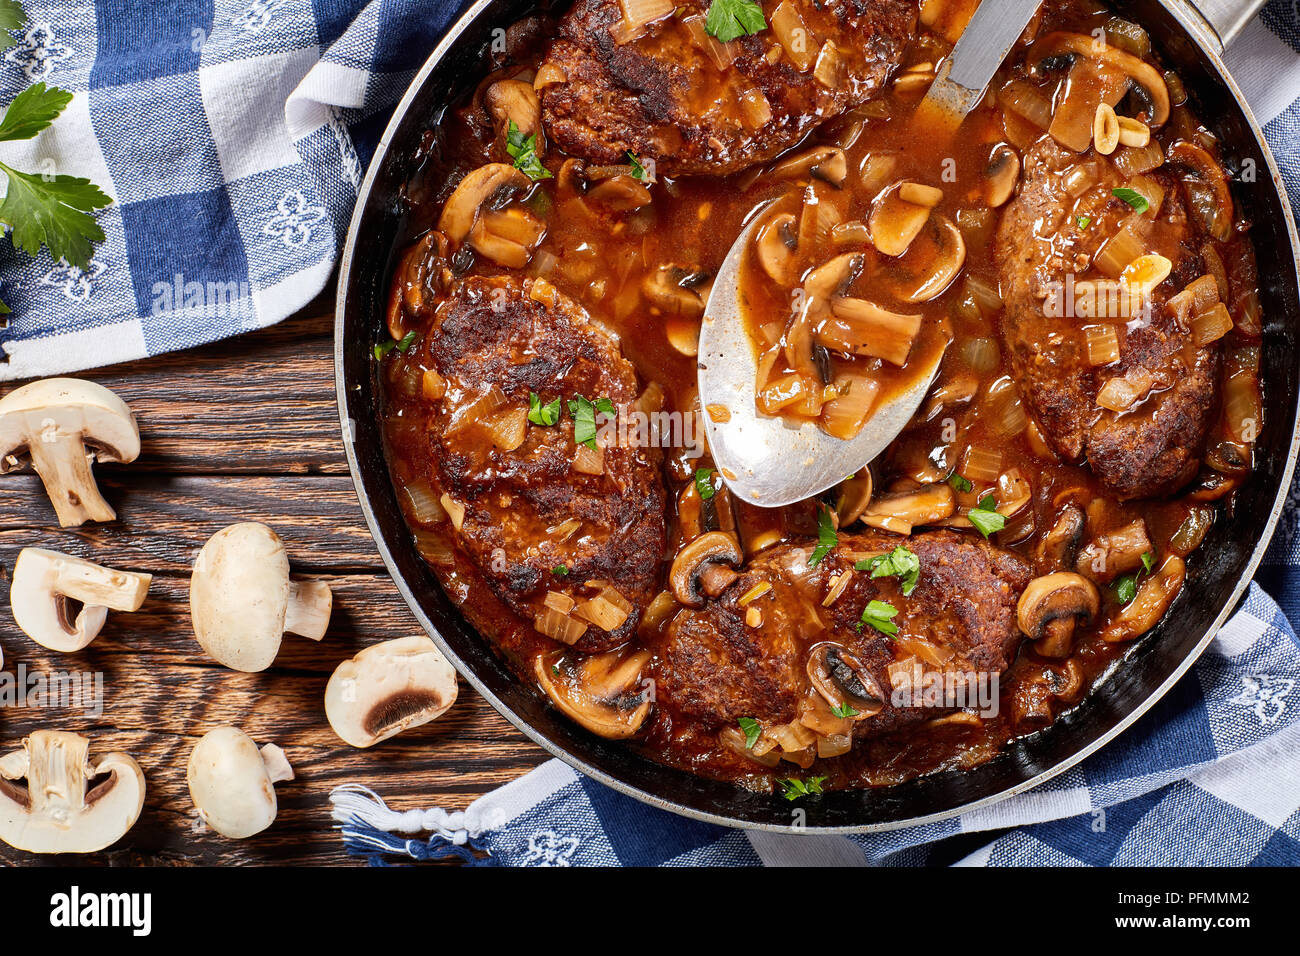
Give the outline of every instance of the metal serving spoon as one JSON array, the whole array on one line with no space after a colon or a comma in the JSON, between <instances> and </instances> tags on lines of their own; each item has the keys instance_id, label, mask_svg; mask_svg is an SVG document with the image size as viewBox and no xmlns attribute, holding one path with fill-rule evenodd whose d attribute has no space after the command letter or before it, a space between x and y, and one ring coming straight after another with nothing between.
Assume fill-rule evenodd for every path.
<instances>
[{"instance_id":1,"label":"metal serving spoon","mask_svg":"<svg viewBox=\"0 0 1300 956\"><path fill-rule=\"evenodd\" d=\"M826 434L814 421L796 425L783 418L759 415L756 406L757 357L743 319L744 290L740 287L740 266L756 231L771 203L756 211L733 244L714 281L702 322L698 354L698 389L701 408L725 407L725 422L704 414L707 438L713 459L732 493L748 503L774 508L813 497L851 476L882 452L912 418L937 374L945 351L934 354L927 367L916 367L914 385L894 392L877 406L861 432L848 442ZM938 75L925 101L953 130L978 102L992 77L1039 6L1039 0L984 0Z\"/></svg>"}]
</instances>

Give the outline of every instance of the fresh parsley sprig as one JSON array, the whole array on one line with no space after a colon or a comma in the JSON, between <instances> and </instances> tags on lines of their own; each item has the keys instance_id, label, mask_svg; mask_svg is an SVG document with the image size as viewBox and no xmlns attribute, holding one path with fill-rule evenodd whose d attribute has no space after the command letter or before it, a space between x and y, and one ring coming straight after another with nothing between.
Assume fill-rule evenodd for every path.
<instances>
[{"instance_id":1,"label":"fresh parsley sprig","mask_svg":"<svg viewBox=\"0 0 1300 956\"><path fill-rule=\"evenodd\" d=\"M543 166L536 151L537 141L537 133L524 136L514 120L508 120L506 148L508 155L512 158L514 166L535 181L552 178L553 174Z\"/></svg>"},{"instance_id":2,"label":"fresh parsley sprig","mask_svg":"<svg viewBox=\"0 0 1300 956\"><path fill-rule=\"evenodd\" d=\"M968 512L966 516L973 526L987 539L993 533L1003 530L1006 523L1006 518L996 511L996 498L990 493L980 500L977 507Z\"/></svg>"},{"instance_id":3,"label":"fresh parsley sprig","mask_svg":"<svg viewBox=\"0 0 1300 956\"><path fill-rule=\"evenodd\" d=\"M593 403L580 394L568 401L569 412L574 422L574 443L585 445L592 450L597 450L597 432L596 413L614 416L617 410L609 398L599 398Z\"/></svg>"},{"instance_id":4,"label":"fresh parsley sprig","mask_svg":"<svg viewBox=\"0 0 1300 956\"><path fill-rule=\"evenodd\" d=\"M899 546L887 555L878 555L872 558L856 562L855 569L859 571L870 571L873 579L885 577L896 577L900 579L901 589L904 596L910 596L918 585L920 570L919 557L905 546Z\"/></svg>"},{"instance_id":5,"label":"fresh parsley sprig","mask_svg":"<svg viewBox=\"0 0 1300 956\"><path fill-rule=\"evenodd\" d=\"M838 545L838 536L833 515L829 508L824 505L819 505L818 518L818 544L808 560L808 567L815 567Z\"/></svg>"},{"instance_id":6,"label":"fresh parsley sprig","mask_svg":"<svg viewBox=\"0 0 1300 956\"><path fill-rule=\"evenodd\" d=\"M754 35L767 28L768 25L760 5L756 0L713 0L706 14L705 29L706 33L725 43L747 35Z\"/></svg>"},{"instance_id":7,"label":"fresh parsley sprig","mask_svg":"<svg viewBox=\"0 0 1300 956\"><path fill-rule=\"evenodd\" d=\"M550 402L543 404L537 393L530 391L529 400L530 406L527 418L532 424L549 427L554 425L558 422L561 411L561 398L557 397Z\"/></svg>"},{"instance_id":8,"label":"fresh parsley sprig","mask_svg":"<svg viewBox=\"0 0 1300 956\"><path fill-rule=\"evenodd\" d=\"M737 722L740 729L745 734L746 746L747 749L752 749L762 734L762 726L760 722L754 718L750 717L740 717Z\"/></svg>"},{"instance_id":9,"label":"fresh parsley sprig","mask_svg":"<svg viewBox=\"0 0 1300 956\"><path fill-rule=\"evenodd\" d=\"M873 599L864 609L861 618L861 623L870 626L880 632L891 636L898 633L899 628L891 619L898 614L898 610L888 603Z\"/></svg>"},{"instance_id":10,"label":"fresh parsley sprig","mask_svg":"<svg viewBox=\"0 0 1300 956\"><path fill-rule=\"evenodd\" d=\"M822 784L825 780L826 776L818 776L804 780L793 778L777 780L782 789L782 795L789 801L794 801L806 796L823 794Z\"/></svg>"},{"instance_id":11,"label":"fresh parsley sprig","mask_svg":"<svg viewBox=\"0 0 1300 956\"><path fill-rule=\"evenodd\" d=\"M698 468L694 474L694 481L697 493L702 500L709 500L713 498L715 494L715 489L713 483L713 469L707 468Z\"/></svg>"}]
</instances>

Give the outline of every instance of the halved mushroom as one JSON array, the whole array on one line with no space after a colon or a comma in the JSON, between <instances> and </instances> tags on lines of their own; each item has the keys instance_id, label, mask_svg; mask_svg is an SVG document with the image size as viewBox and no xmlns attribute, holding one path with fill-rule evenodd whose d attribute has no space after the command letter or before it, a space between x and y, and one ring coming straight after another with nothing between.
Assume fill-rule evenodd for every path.
<instances>
[{"instance_id":1,"label":"halved mushroom","mask_svg":"<svg viewBox=\"0 0 1300 956\"><path fill-rule=\"evenodd\" d=\"M1099 583L1109 582L1119 576L1136 570L1143 566L1143 556L1154 553L1145 521L1140 518L1127 525L1109 533L1096 536L1078 555L1075 571Z\"/></svg>"},{"instance_id":2,"label":"halved mushroom","mask_svg":"<svg viewBox=\"0 0 1300 956\"><path fill-rule=\"evenodd\" d=\"M735 517L729 490L724 482L707 500L700 495L698 481L692 480L686 483L678 497L678 508L677 512L679 535L682 542L689 542L710 531L736 532Z\"/></svg>"},{"instance_id":3,"label":"halved mushroom","mask_svg":"<svg viewBox=\"0 0 1300 956\"><path fill-rule=\"evenodd\" d=\"M325 691L325 712L331 726L339 737L353 747L365 748L438 718L455 703L458 691L456 672L429 637L416 635L370 645L339 665L332 674Z\"/></svg>"},{"instance_id":4,"label":"halved mushroom","mask_svg":"<svg viewBox=\"0 0 1300 956\"><path fill-rule=\"evenodd\" d=\"M141 452L138 425L129 407L113 392L93 382L68 378L52 378L31 383L14 390L0 400L0 474L9 473L28 460L41 479L62 527L76 527L87 521L112 521L117 515L100 494L91 470L91 461L133 462Z\"/></svg>"},{"instance_id":5,"label":"halved mushroom","mask_svg":"<svg viewBox=\"0 0 1300 956\"><path fill-rule=\"evenodd\" d=\"M1134 599L1108 620L1101 631L1101 638L1109 644L1136 639L1151 630L1161 619L1180 591L1186 576L1185 562L1179 556L1171 554L1167 556L1153 574L1140 582Z\"/></svg>"},{"instance_id":6,"label":"halved mushroom","mask_svg":"<svg viewBox=\"0 0 1300 956\"><path fill-rule=\"evenodd\" d=\"M923 316L919 314L900 314L885 309L866 299L843 297L833 300L830 313L821 317L813 332L818 343L833 351L879 358L901 367L906 364L916 338L920 331Z\"/></svg>"},{"instance_id":7,"label":"halved mushroom","mask_svg":"<svg viewBox=\"0 0 1300 956\"><path fill-rule=\"evenodd\" d=\"M10 592L10 598L15 624L41 646L60 652L73 652L83 649L98 635L110 610L133 612L141 608L151 582L151 575L113 570L78 558L43 549L27 548L21 551L14 566ZM82 605L73 616L73 602L78 602Z\"/></svg>"},{"instance_id":8,"label":"halved mushroom","mask_svg":"<svg viewBox=\"0 0 1300 956\"><path fill-rule=\"evenodd\" d=\"M519 206L511 206L500 210L482 209L469 234L468 243L475 251L501 266L520 269L527 265L533 253L545 235L546 225L529 211Z\"/></svg>"},{"instance_id":9,"label":"halved mushroom","mask_svg":"<svg viewBox=\"0 0 1300 956\"><path fill-rule=\"evenodd\" d=\"M847 175L847 158L844 150L836 146L819 145L784 159L772 167L770 177L779 180L812 177L820 179L837 187L842 187Z\"/></svg>"},{"instance_id":10,"label":"halved mushroom","mask_svg":"<svg viewBox=\"0 0 1300 956\"><path fill-rule=\"evenodd\" d=\"M879 199L873 208L868 224L873 244L882 254L893 257L903 256L930 218L931 208L905 201L900 195L897 185Z\"/></svg>"},{"instance_id":11,"label":"halved mushroom","mask_svg":"<svg viewBox=\"0 0 1300 956\"><path fill-rule=\"evenodd\" d=\"M1076 625L1089 623L1098 613L1100 599L1097 590L1091 581L1073 572L1061 571L1032 579L1021 594L1017 606L1017 623L1021 631L1030 639L1038 642L1037 650L1045 656L1067 656Z\"/></svg>"},{"instance_id":12,"label":"halved mushroom","mask_svg":"<svg viewBox=\"0 0 1300 956\"><path fill-rule=\"evenodd\" d=\"M984 198L988 207L995 208L1004 205L1013 195L1020 176L1021 162L1018 154L1014 148L1006 144L1000 144L993 149L985 174Z\"/></svg>"},{"instance_id":13,"label":"halved mushroom","mask_svg":"<svg viewBox=\"0 0 1300 956\"><path fill-rule=\"evenodd\" d=\"M1054 525L1040 541L1036 550L1037 562L1041 570L1063 571L1074 566L1079 548L1086 526L1086 517L1082 509L1072 503L1067 503L1061 510Z\"/></svg>"},{"instance_id":14,"label":"halved mushroom","mask_svg":"<svg viewBox=\"0 0 1300 956\"><path fill-rule=\"evenodd\" d=\"M676 599L685 606L696 608L703 607L707 598L717 597L739 576L736 570L743 560L743 554L735 536L720 530L701 535L681 548L674 559L670 572L670 587Z\"/></svg>"},{"instance_id":15,"label":"halved mushroom","mask_svg":"<svg viewBox=\"0 0 1300 956\"><path fill-rule=\"evenodd\" d=\"M869 468L865 467L839 485L835 508L839 528L846 528L861 517L871 503L873 492L873 478Z\"/></svg>"},{"instance_id":16,"label":"halved mushroom","mask_svg":"<svg viewBox=\"0 0 1300 956\"><path fill-rule=\"evenodd\" d=\"M1234 203L1226 175L1218 162L1201 146L1186 140L1180 140L1170 147L1167 154L1167 163L1185 168L1188 172L1182 179L1190 204L1204 228L1217 240L1226 241L1230 238L1234 214Z\"/></svg>"},{"instance_id":17,"label":"halved mushroom","mask_svg":"<svg viewBox=\"0 0 1300 956\"><path fill-rule=\"evenodd\" d=\"M1035 41L1026 54L1026 60L1031 66L1031 71L1038 74L1055 69L1080 57L1091 59L1104 68L1114 69L1128 75L1134 91L1138 91L1150 108L1150 125L1157 128L1168 120L1170 112L1170 100L1167 86L1161 73L1148 63L1112 44L1100 43L1092 36L1058 31L1047 34Z\"/></svg>"},{"instance_id":18,"label":"halved mushroom","mask_svg":"<svg viewBox=\"0 0 1300 956\"><path fill-rule=\"evenodd\" d=\"M525 137L536 135L534 151L540 159L545 153L545 135L542 123L542 111L539 97L532 84L519 80L500 80L491 84L485 92L483 102L494 121L498 143L504 152L510 122L514 123L520 134Z\"/></svg>"},{"instance_id":19,"label":"halved mushroom","mask_svg":"<svg viewBox=\"0 0 1300 956\"><path fill-rule=\"evenodd\" d=\"M191 752L187 767L187 782L192 801L201 819L219 833L231 839L244 839L265 830L275 819L278 809L274 786L277 782L293 780L294 773L282 749L276 745L268 743L260 749L248 735L233 726L216 727L202 737Z\"/></svg>"},{"instance_id":20,"label":"halved mushroom","mask_svg":"<svg viewBox=\"0 0 1300 956\"><path fill-rule=\"evenodd\" d=\"M248 672L262 671L273 663L285 631L318 641L325 635L332 608L332 593L325 582L291 580L289 563L282 539L270 528L259 523L245 522L220 530L207 541L195 561L190 590L191 617L196 639L213 659L233 669Z\"/></svg>"},{"instance_id":21,"label":"halved mushroom","mask_svg":"<svg viewBox=\"0 0 1300 956\"><path fill-rule=\"evenodd\" d=\"M527 175L512 165L501 163L489 163L470 172L462 179L444 205L436 228L454 245L461 245L469 236L484 208L499 208L511 198L531 188L532 182Z\"/></svg>"},{"instance_id":22,"label":"halved mushroom","mask_svg":"<svg viewBox=\"0 0 1300 956\"><path fill-rule=\"evenodd\" d=\"M862 513L863 522L875 527L884 527L877 519L892 518L896 528L898 521L906 525L909 533L911 527L938 523L953 516L956 508L955 493L949 484L941 482L924 486L916 490L893 493L876 498Z\"/></svg>"},{"instance_id":23,"label":"halved mushroom","mask_svg":"<svg viewBox=\"0 0 1300 956\"><path fill-rule=\"evenodd\" d=\"M787 212L774 216L759 229L756 241L758 260L764 271L773 281L784 287L792 285L796 278L794 272L796 266L795 257L798 243L796 215Z\"/></svg>"},{"instance_id":24,"label":"halved mushroom","mask_svg":"<svg viewBox=\"0 0 1300 956\"><path fill-rule=\"evenodd\" d=\"M0 759L0 840L18 849L36 853L83 853L101 850L123 837L137 821L143 806L146 788L144 776L135 760L121 751L108 753L92 764L88 756L90 740L72 732L37 730L23 740L23 750L10 752ZM25 779L25 786L10 782Z\"/></svg>"},{"instance_id":25,"label":"halved mushroom","mask_svg":"<svg viewBox=\"0 0 1300 956\"><path fill-rule=\"evenodd\" d=\"M879 682L860 659L846 648L832 642L823 642L813 647L810 651L806 667L812 685L828 704L850 720L859 721L875 716L883 710L886 698ZM846 706L852 710L846 713Z\"/></svg>"},{"instance_id":26,"label":"halved mushroom","mask_svg":"<svg viewBox=\"0 0 1300 956\"><path fill-rule=\"evenodd\" d=\"M659 266L642 281L642 292L652 305L663 313L692 319L702 317L708 293L700 291L707 286L711 277L709 273L696 268L674 263L667 263Z\"/></svg>"},{"instance_id":27,"label":"halved mushroom","mask_svg":"<svg viewBox=\"0 0 1300 956\"><path fill-rule=\"evenodd\" d=\"M897 298L914 303L930 301L943 293L957 277L964 265L966 256L966 244L961 232L951 220L940 214L929 218L903 255L883 271L880 278L886 288Z\"/></svg>"},{"instance_id":28,"label":"halved mushroom","mask_svg":"<svg viewBox=\"0 0 1300 956\"><path fill-rule=\"evenodd\" d=\"M650 205L654 200L648 188L639 180L629 174L618 174L605 179L589 189L586 195L587 201L615 213L626 213Z\"/></svg>"},{"instance_id":29,"label":"halved mushroom","mask_svg":"<svg viewBox=\"0 0 1300 956\"><path fill-rule=\"evenodd\" d=\"M629 654L619 649L596 655L583 655L574 662L571 655L541 654L534 659L534 672L541 688L562 712L589 731L608 739L625 739L634 735L643 725L653 706L649 683L642 681L641 674L653 655L648 649Z\"/></svg>"}]
</instances>

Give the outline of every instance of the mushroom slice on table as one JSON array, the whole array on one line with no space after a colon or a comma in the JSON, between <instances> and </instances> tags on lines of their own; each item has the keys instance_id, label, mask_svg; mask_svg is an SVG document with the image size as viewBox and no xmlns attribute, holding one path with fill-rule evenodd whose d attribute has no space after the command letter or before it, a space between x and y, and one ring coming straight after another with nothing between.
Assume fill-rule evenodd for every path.
<instances>
[{"instance_id":1,"label":"mushroom slice on table","mask_svg":"<svg viewBox=\"0 0 1300 956\"><path fill-rule=\"evenodd\" d=\"M40 548L26 548L21 551L14 566L10 591L10 601L16 625L41 646L60 652L74 652L83 649L99 634L109 610L135 612L143 605L152 579L150 574L113 570L79 558ZM73 617L72 602L80 602L83 607Z\"/></svg>"},{"instance_id":2,"label":"mushroom slice on table","mask_svg":"<svg viewBox=\"0 0 1300 956\"><path fill-rule=\"evenodd\" d=\"M190 589L191 620L197 640L214 660L237 671L254 672L268 668L278 652L284 632L289 632L317 641L324 637L332 609L332 592L324 582L291 580L288 558L282 540L270 527L250 521L230 526L214 534L201 550L195 562Z\"/></svg>"},{"instance_id":3,"label":"mushroom slice on table","mask_svg":"<svg viewBox=\"0 0 1300 956\"><path fill-rule=\"evenodd\" d=\"M147 785L136 761L125 753L110 752L92 763L88 756L90 740L74 732L39 730L23 740L23 749L0 757L0 839L13 847L35 853L82 853L98 851L116 842L132 828L141 813ZM25 788L11 782L25 780ZM98 777L89 791L86 784Z\"/></svg>"},{"instance_id":4,"label":"mushroom slice on table","mask_svg":"<svg viewBox=\"0 0 1300 956\"><path fill-rule=\"evenodd\" d=\"M248 735L235 727L223 726L209 731L194 747L187 766L187 781L192 800L200 816L208 826L230 839L243 839L265 830L275 819L278 809L274 786L278 782L291 780L295 777L282 749L274 744L267 744L260 749Z\"/></svg>"},{"instance_id":5,"label":"mushroom slice on table","mask_svg":"<svg viewBox=\"0 0 1300 956\"><path fill-rule=\"evenodd\" d=\"M574 661L571 654L543 654L536 657L534 663L535 674L542 689L563 713L588 730L608 739L623 739L633 736L643 725L653 706L653 699L647 684L641 680L641 673L652 657L650 650L641 650L629 654L621 649L600 654L583 656Z\"/></svg>"},{"instance_id":6,"label":"mushroom slice on table","mask_svg":"<svg viewBox=\"0 0 1300 956\"><path fill-rule=\"evenodd\" d=\"M0 399L0 473L7 473L28 459L42 481L62 527L74 527L89 521L114 521L116 513L100 494L91 470L91 460L129 462L137 458L140 451L139 429L131 410L116 394L97 384L78 379L56 378L29 383Z\"/></svg>"},{"instance_id":7,"label":"mushroom slice on table","mask_svg":"<svg viewBox=\"0 0 1300 956\"><path fill-rule=\"evenodd\" d=\"M325 694L325 708L327 719L337 735L352 747L365 748L441 716L454 704L458 693L456 672L429 637L417 635L387 641L369 646L336 668L328 683Z\"/></svg>"}]
</instances>

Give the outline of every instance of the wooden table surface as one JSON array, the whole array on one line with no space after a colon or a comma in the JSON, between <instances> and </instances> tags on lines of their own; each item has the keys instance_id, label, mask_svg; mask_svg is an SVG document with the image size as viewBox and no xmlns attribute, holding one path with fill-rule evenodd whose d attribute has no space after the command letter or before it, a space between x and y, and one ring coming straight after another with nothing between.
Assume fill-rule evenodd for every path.
<instances>
[{"instance_id":1,"label":"wooden table surface","mask_svg":"<svg viewBox=\"0 0 1300 956\"><path fill-rule=\"evenodd\" d=\"M398 810L436 806L457 810L547 758L462 681L458 702L438 720L365 751L351 748L335 737L323 714L323 693L334 666L370 643L420 631L383 567L357 502L341 443L335 402L330 303L323 298L302 313L270 329L194 350L89 372L82 376L111 388L133 408L140 426L143 452L134 464L95 466L100 488L119 514L116 522L60 530L40 482L30 471L0 476L0 567L6 580L21 547L46 547L122 569L154 574L147 602L137 614L113 613L95 643L75 655L46 651L16 629L7 600L0 601L0 636L5 670L103 672L103 713L96 717L78 708L0 707L0 753L18 749L25 734L40 728L75 731L92 738L92 753L121 749L137 758L149 785L143 815L128 835L104 853L40 858L0 844L0 863L105 863L117 865L361 863L346 854L330 818L329 791L343 782L371 785ZM264 521L284 537L295 575L328 581L335 598L329 633L319 644L287 634L274 666L258 675L234 672L208 659L193 637L188 610L188 581L193 558L210 535L230 523ZM232 841L202 827L195 815L184 776L191 748L206 731L223 723L239 727L260 744L273 741L285 749L297 779L278 786L279 814L272 828L246 841Z\"/></svg>"}]
</instances>

